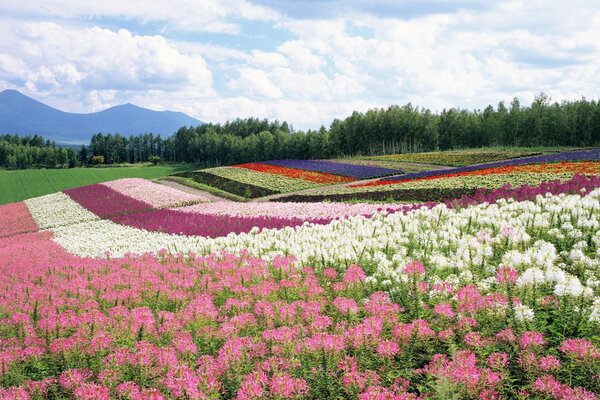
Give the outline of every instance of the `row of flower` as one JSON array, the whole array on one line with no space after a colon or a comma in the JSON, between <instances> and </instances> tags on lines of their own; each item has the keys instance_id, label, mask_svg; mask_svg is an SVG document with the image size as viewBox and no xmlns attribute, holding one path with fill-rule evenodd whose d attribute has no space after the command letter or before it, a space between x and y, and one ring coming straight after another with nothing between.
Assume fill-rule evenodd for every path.
<instances>
[{"instance_id":1,"label":"row of flower","mask_svg":"<svg viewBox=\"0 0 600 400\"><path fill-rule=\"evenodd\" d=\"M296 179L280 175L275 175L268 173L255 171L243 168L227 167L218 167L207 169L182 173L177 175L186 178L191 179L196 182L203 184L249 199L313 188L318 188L321 184L305 180Z\"/></svg>"},{"instance_id":2,"label":"row of flower","mask_svg":"<svg viewBox=\"0 0 600 400\"><path fill-rule=\"evenodd\" d=\"M209 200L202 196L185 192L166 186L154 183L148 180L139 178L128 178L124 179L120 179L107 182L101 184L114 190L124 195L144 202L154 208L163 208L178 207L208 202Z\"/></svg>"},{"instance_id":3,"label":"row of flower","mask_svg":"<svg viewBox=\"0 0 600 400\"><path fill-rule=\"evenodd\" d=\"M347 163L342 161L324 160L307 160L289 159L287 160L272 160L262 162L265 164L283 167L311 171L326 173L358 179L364 179L397 174L404 172L397 169L382 168L378 166L360 165L352 163Z\"/></svg>"},{"instance_id":4,"label":"row of flower","mask_svg":"<svg viewBox=\"0 0 600 400\"><path fill-rule=\"evenodd\" d=\"M459 171L451 170L439 175L433 175L424 177L388 180L383 179L371 182L353 185L350 187L360 187L377 186L395 184L400 184L406 182L411 182L452 178L458 177L503 175L524 174L564 174L573 175L577 174L588 175L596 175L600 174L600 161L590 161L586 162L573 162L543 163L503 166L467 171Z\"/></svg>"},{"instance_id":5,"label":"row of flower","mask_svg":"<svg viewBox=\"0 0 600 400\"><path fill-rule=\"evenodd\" d=\"M449 168L448 167L414 162L392 161L374 159L377 157L370 157L366 156L360 157L361 156L353 158L333 159L332 161L340 162L350 164L387 168L393 170L401 170L406 173L419 172L428 170Z\"/></svg>"},{"instance_id":6,"label":"row of flower","mask_svg":"<svg viewBox=\"0 0 600 400\"><path fill-rule=\"evenodd\" d=\"M290 178L303 180L321 184L334 184L339 183L352 182L357 179L354 178L321 172L311 171L301 169L291 168L261 163L248 163L244 164L238 164L233 167L248 169L251 170Z\"/></svg>"},{"instance_id":7,"label":"row of flower","mask_svg":"<svg viewBox=\"0 0 600 400\"><path fill-rule=\"evenodd\" d=\"M394 154L388 155L369 157L373 160L401 162L411 162L435 164L451 166L466 166L470 165L510 159L538 155L542 153L538 152L512 150L460 150L456 151L430 152L416 153Z\"/></svg>"},{"instance_id":8,"label":"row of flower","mask_svg":"<svg viewBox=\"0 0 600 400\"><path fill-rule=\"evenodd\" d=\"M121 226L98 218L79 224L57 227L51 232L24 233L0 238L0 398L157 399L168 398L307 399L346 398L350 399L511 398L596 399L600 385L600 189L575 195L538 195L531 201L505 201L452 208L442 205L401 213L378 213L370 218L356 216L322 225L311 225L210 239L158 234ZM69 245L97 246L110 251L119 242L121 251L141 249L142 242L159 254L120 258L80 258L65 251ZM65 195L45 202L45 215L35 202L27 203L34 217L22 215L24 225L43 224L54 225L52 203L60 210L79 205ZM204 256L157 251L169 245ZM0 227L12 221L0 213Z\"/></svg>"},{"instance_id":9,"label":"row of flower","mask_svg":"<svg viewBox=\"0 0 600 400\"><path fill-rule=\"evenodd\" d=\"M553 186L561 187L561 182L573 182L576 186L579 182L594 186L600 179L597 175L572 175L568 173L554 174L550 173L522 173L518 174L483 175L475 176L463 176L448 178L441 178L433 180L416 180L393 185L380 185L351 188L331 188L327 190L314 191L309 194L299 194L280 197L276 201L284 202L363 201L393 201L416 202L442 202L466 196L472 196L479 192L485 193L502 187L523 188L539 187L549 183Z\"/></svg>"},{"instance_id":10,"label":"row of flower","mask_svg":"<svg viewBox=\"0 0 600 400\"><path fill-rule=\"evenodd\" d=\"M491 168L522 165L535 164L571 162L600 161L600 148L589 150L570 151L564 152L524 157L492 162L486 162L482 164L471 165L445 170L438 170L426 171L385 178L387 180L401 180L399 181L435 176L441 176L450 173L468 172Z\"/></svg>"},{"instance_id":11,"label":"row of flower","mask_svg":"<svg viewBox=\"0 0 600 400\"><path fill-rule=\"evenodd\" d=\"M57 193L25 201L30 211L40 229L51 229L57 232L74 229L82 231L93 225L96 232L101 232L100 225L110 230L116 224L126 230L131 227L140 229L133 234L136 238L146 232L158 232L161 244L170 239L161 234L173 234L214 238L260 230L299 226L307 223L316 224L327 224L335 219L360 215L368 217L376 212L407 212L422 205L382 204L336 204L294 203L290 204L218 202L171 209L155 209L135 208L134 199L124 197L117 199L113 196L103 196L117 203L104 203L97 201L99 184L81 188L76 195ZM184 238L184 243L190 243L190 238ZM128 235L124 231L119 235ZM97 246L102 246L102 242L98 242Z\"/></svg>"}]
</instances>

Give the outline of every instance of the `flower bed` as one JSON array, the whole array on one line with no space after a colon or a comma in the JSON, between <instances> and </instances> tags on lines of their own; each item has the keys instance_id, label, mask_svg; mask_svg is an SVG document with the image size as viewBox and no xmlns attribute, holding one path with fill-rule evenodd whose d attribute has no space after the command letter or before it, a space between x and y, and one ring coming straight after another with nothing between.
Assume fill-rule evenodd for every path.
<instances>
[{"instance_id":1,"label":"flower bed","mask_svg":"<svg viewBox=\"0 0 600 400\"><path fill-rule=\"evenodd\" d=\"M549 190L552 194L569 193L578 193L578 189L592 190L600 186L600 177L592 175L592 176L552 174L534 175L537 179L529 179L519 174L511 180L507 175L501 175L493 179L480 180L476 177L460 178L449 178L440 182L407 182L415 187L401 185L366 187L358 189L343 189L315 194L293 195L277 198L276 202L313 202L334 201L341 202L365 200L378 201L446 202L460 198L477 196L477 198L492 191L513 197L511 194L527 193L533 189L542 191L535 194L544 194L543 190ZM496 198L504 198L500 196Z\"/></svg>"},{"instance_id":2,"label":"flower bed","mask_svg":"<svg viewBox=\"0 0 600 400\"><path fill-rule=\"evenodd\" d=\"M0 237L11 236L16 234L37 231L38 227L32 217L27 207L24 203L20 202L21 203L16 203L4 205L0 205L0 213L3 217L0 226Z\"/></svg>"},{"instance_id":3,"label":"flower bed","mask_svg":"<svg viewBox=\"0 0 600 400\"><path fill-rule=\"evenodd\" d=\"M327 224L331 219L324 219L312 218L307 220L295 217L289 217L283 218L270 215L248 216L239 216L223 214L208 214L162 209L118 216L111 218L113 222L120 224L150 231L192 236L198 236L213 238L265 229L277 229L302 225L306 222L318 224Z\"/></svg>"},{"instance_id":4,"label":"flower bed","mask_svg":"<svg viewBox=\"0 0 600 400\"><path fill-rule=\"evenodd\" d=\"M457 151L447 151L433 152L413 153L397 154L369 157L373 160L390 161L399 161L435 164L451 166L466 166L470 165L530 156L540 155L542 152L500 150L459 150Z\"/></svg>"},{"instance_id":5,"label":"flower bed","mask_svg":"<svg viewBox=\"0 0 600 400\"><path fill-rule=\"evenodd\" d=\"M156 234L97 220L74 225L70 245L94 244L109 251L118 242L122 251L133 245L160 246L167 240L206 256L160 253L138 257L89 259L73 256L51 241L51 232L28 233L0 239L0 398L319 398L377 399L474 398L517 398L595 399L600 391L600 212L600 189L580 195L537 196L531 201L507 201L450 209L444 205L366 218L357 216L327 224L272 230L208 240ZM121 230L99 235L98 224L118 226ZM65 225L56 229L54 239L63 244ZM44 205L48 214L55 203L31 202L32 209ZM64 195L60 209L74 202ZM236 252L210 254L218 248ZM7 216L0 214L0 227Z\"/></svg>"},{"instance_id":6,"label":"flower bed","mask_svg":"<svg viewBox=\"0 0 600 400\"><path fill-rule=\"evenodd\" d=\"M448 170L426 171L410 174L406 174L402 176L386 177L385 180L403 180L445 175L448 173L454 173L467 172L491 168L509 166L533 164L569 162L588 161L600 161L600 148L591 150L572 151L552 154L542 155L512 159L488 163L455 168Z\"/></svg>"},{"instance_id":7,"label":"flower bed","mask_svg":"<svg viewBox=\"0 0 600 400\"><path fill-rule=\"evenodd\" d=\"M307 221L314 219L333 219L361 215L369 216L376 212L383 211L392 212L404 210L408 205L396 204L355 204L333 203L279 203L275 202L267 203L245 203L215 202L208 204L201 204L177 209L177 211L204 214L219 215L242 216L274 216L280 218L300 218Z\"/></svg>"},{"instance_id":8,"label":"flower bed","mask_svg":"<svg viewBox=\"0 0 600 400\"><path fill-rule=\"evenodd\" d=\"M233 166L239 168L243 168L259 172L281 176L308 181L320 184L332 184L350 182L357 180L354 178L326 173L313 171L308 171L300 169L284 167L259 163L247 163L245 164L240 164Z\"/></svg>"},{"instance_id":9,"label":"flower bed","mask_svg":"<svg viewBox=\"0 0 600 400\"><path fill-rule=\"evenodd\" d=\"M295 160L273 160L262 162L265 164L290 168L327 173L361 179L372 178L382 176L397 174L401 171L386 168L352 164L331 161L317 160Z\"/></svg>"},{"instance_id":10,"label":"flower bed","mask_svg":"<svg viewBox=\"0 0 600 400\"><path fill-rule=\"evenodd\" d=\"M373 182L353 185L350 187L363 187L396 184L407 182L413 182L425 180L445 179L449 178L471 176L481 176L500 175L531 174L535 173L546 174L584 174L593 175L600 174L600 162L595 161L593 162L563 162L550 164L546 163L519 165L504 166L468 171L449 171L442 175L427 176L427 177L388 180L383 179Z\"/></svg>"},{"instance_id":11,"label":"flower bed","mask_svg":"<svg viewBox=\"0 0 600 400\"><path fill-rule=\"evenodd\" d=\"M279 191L248 183L246 183L213 174L208 172L200 171L192 171L175 175L191 179L196 182L208 185L233 194L246 198L255 198L267 196L280 193Z\"/></svg>"},{"instance_id":12,"label":"flower bed","mask_svg":"<svg viewBox=\"0 0 600 400\"><path fill-rule=\"evenodd\" d=\"M243 168L229 167L218 167L205 170L205 172L243 183L252 184L272 190L279 193L301 190L319 187L319 184L312 182L279 175L274 175L270 173L265 173Z\"/></svg>"},{"instance_id":13,"label":"flower bed","mask_svg":"<svg viewBox=\"0 0 600 400\"><path fill-rule=\"evenodd\" d=\"M126 178L103 183L102 184L124 195L141 201L149 205L154 208L164 208L184 206L199 203L208 202L208 199L198 195L184 192L180 190L139 178Z\"/></svg>"},{"instance_id":14,"label":"flower bed","mask_svg":"<svg viewBox=\"0 0 600 400\"><path fill-rule=\"evenodd\" d=\"M67 190L63 192L84 207L100 217L107 217L144 211L153 208L150 204L124 194L107 186L100 184L85 186Z\"/></svg>"}]
</instances>

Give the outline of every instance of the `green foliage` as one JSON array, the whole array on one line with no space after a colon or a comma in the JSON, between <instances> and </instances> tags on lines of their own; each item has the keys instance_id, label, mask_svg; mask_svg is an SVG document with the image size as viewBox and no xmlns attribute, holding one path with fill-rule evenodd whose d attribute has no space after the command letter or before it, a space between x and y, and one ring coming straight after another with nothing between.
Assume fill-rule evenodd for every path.
<instances>
[{"instance_id":1,"label":"green foliage","mask_svg":"<svg viewBox=\"0 0 600 400\"><path fill-rule=\"evenodd\" d=\"M190 165L179 164L175 165L158 166L150 168L146 166L140 166L121 168L83 168L61 169L35 169L12 171L0 170L0 204L21 201L28 198L40 196L62 190L97 183L123 178L136 177L152 179L191 169Z\"/></svg>"},{"instance_id":2,"label":"green foliage","mask_svg":"<svg viewBox=\"0 0 600 400\"><path fill-rule=\"evenodd\" d=\"M155 165L159 164L162 160L160 156L159 156L154 155L149 157L148 161L154 165Z\"/></svg>"},{"instance_id":3,"label":"green foliage","mask_svg":"<svg viewBox=\"0 0 600 400\"><path fill-rule=\"evenodd\" d=\"M50 167L54 168L69 167L73 167L78 162L78 158L75 152L72 148L57 146L54 142L48 141L44 141L41 136L36 136L0 135L0 168L17 169L23 169L37 167Z\"/></svg>"}]
</instances>

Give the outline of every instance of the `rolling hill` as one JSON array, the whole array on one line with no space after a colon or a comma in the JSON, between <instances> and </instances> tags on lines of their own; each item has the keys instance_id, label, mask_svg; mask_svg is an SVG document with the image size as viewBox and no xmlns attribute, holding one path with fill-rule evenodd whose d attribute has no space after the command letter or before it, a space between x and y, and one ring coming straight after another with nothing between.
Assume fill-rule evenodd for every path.
<instances>
[{"instance_id":1,"label":"rolling hill","mask_svg":"<svg viewBox=\"0 0 600 400\"><path fill-rule=\"evenodd\" d=\"M30 134L38 134L57 142L70 144L87 143L93 133L119 133L125 135L132 135L151 132L155 134L170 135L183 126L196 126L204 123L181 112L163 111L155 111L129 104L120 105L98 112L85 114L65 112L51 107L29 97L15 90L5 90L0 93L0 133L25 135Z\"/></svg>"}]
</instances>

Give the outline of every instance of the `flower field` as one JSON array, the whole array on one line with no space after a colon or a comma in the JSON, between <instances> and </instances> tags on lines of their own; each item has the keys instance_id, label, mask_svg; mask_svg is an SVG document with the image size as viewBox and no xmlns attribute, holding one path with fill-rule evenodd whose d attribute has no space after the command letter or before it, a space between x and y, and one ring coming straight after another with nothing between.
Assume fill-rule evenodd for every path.
<instances>
[{"instance_id":1,"label":"flower field","mask_svg":"<svg viewBox=\"0 0 600 400\"><path fill-rule=\"evenodd\" d=\"M248 169L254 171L263 172L275 175L287 177L322 184L332 184L346 182L351 182L356 180L355 178L320 172L303 170L301 169L284 167L260 163L248 163L236 165L235 167Z\"/></svg>"},{"instance_id":2,"label":"flower field","mask_svg":"<svg viewBox=\"0 0 600 400\"><path fill-rule=\"evenodd\" d=\"M404 172L396 169L391 169L378 166L364 165L327 160L270 160L262 163L282 167L333 174L358 179L364 179L397 174Z\"/></svg>"},{"instance_id":3,"label":"flower field","mask_svg":"<svg viewBox=\"0 0 600 400\"><path fill-rule=\"evenodd\" d=\"M448 177L420 176L410 181L349 189L374 196L387 186L416 185L410 191L447 190L446 202L408 204L276 203L213 202L147 181L130 179L76 188L0 207L0 399L433 399L597 399L600 392L600 180L597 163L571 160L559 164L505 165L470 171L447 171ZM505 185L484 184L495 177Z\"/></svg>"},{"instance_id":4,"label":"flower field","mask_svg":"<svg viewBox=\"0 0 600 400\"><path fill-rule=\"evenodd\" d=\"M464 166L523 157L533 156L542 154L542 152L511 150L453 150L455 151L433 152L415 153L397 154L369 157L369 159L379 161L412 162L444 165L451 166Z\"/></svg>"},{"instance_id":5,"label":"flower field","mask_svg":"<svg viewBox=\"0 0 600 400\"><path fill-rule=\"evenodd\" d=\"M208 185L233 194L249 199L281 193L292 192L305 189L318 188L321 184L312 181L294 178L286 176L257 171L245 168L231 167L217 167L203 170L187 172L177 175L182 177L189 178L196 182Z\"/></svg>"}]
</instances>

